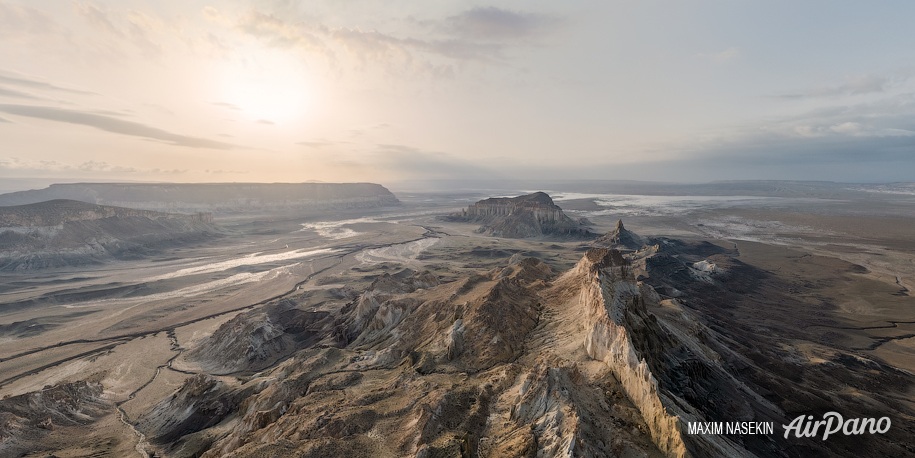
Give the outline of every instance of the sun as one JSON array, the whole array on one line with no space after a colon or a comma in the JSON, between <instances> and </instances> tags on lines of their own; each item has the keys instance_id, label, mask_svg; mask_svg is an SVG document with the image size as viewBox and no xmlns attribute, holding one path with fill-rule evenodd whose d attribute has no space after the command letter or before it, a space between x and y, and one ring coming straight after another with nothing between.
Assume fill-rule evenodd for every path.
<instances>
[{"instance_id":1,"label":"sun","mask_svg":"<svg viewBox=\"0 0 915 458\"><path fill-rule=\"evenodd\" d=\"M236 65L224 73L223 87L221 91L224 101L239 110L248 118L255 121L268 121L274 123L286 123L306 115L310 100L309 81L301 65L293 59L287 56L265 53L256 59L249 59L242 65Z\"/></svg>"}]
</instances>

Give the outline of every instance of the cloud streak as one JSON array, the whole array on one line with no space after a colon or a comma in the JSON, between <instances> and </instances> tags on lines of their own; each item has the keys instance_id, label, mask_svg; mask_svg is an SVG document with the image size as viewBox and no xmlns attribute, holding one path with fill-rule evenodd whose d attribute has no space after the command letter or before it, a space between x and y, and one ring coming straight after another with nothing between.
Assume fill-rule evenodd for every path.
<instances>
[{"instance_id":1,"label":"cloud streak","mask_svg":"<svg viewBox=\"0 0 915 458\"><path fill-rule=\"evenodd\" d=\"M652 166L658 170L677 170L707 179L715 179L715 174L743 178L758 178L761 170L770 170L774 173L785 173L793 179L805 176L809 179L852 180L863 170L873 171L887 167L886 175L899 167L910 170L915 162L915 93L900 95L868 103L825 107L795 116L785 117L734 128L727 135L700 142L668 147L674 154ZM780 178L779 174L769 178Z\"/></svg>"},{"instance_id":2,"label":"cloud streak","mask_svg":"<svg viewBox=\"0 0 915 458\"><path fill-rule=\"evenodd\" d=\"M905 79L904 77L893 77L874 75L865 75L849 79L839 85L826 86L805 91L778 95L779 98L789 99L822 98L857 95L868 94L881 93L885 92L895 84Z\"/></svg>"},{"instance_id":3,"label":"cloud streak","mask_svg":"<svg viewBox=\"0 0 915 458\"><path fill-rule=\"evenodd\" d=\"M496 176L492 171L478 166L472 162L444 153L430 151L403 145L379 144L374 154L370 157L371 167L386 171L390 175L402 178L442 179L475 177L491 178Z\"/></svg>"},{"instance_id":4,"label":"cloud streak","mask_svg":"<svg viewBox=\"0 0 915 458\"><path fill-rule=\"evenodd\" d=\"M10 157L4 158L0 157L0 172L17 173L25 172L36 173L56 173L65 172L83 174L140 174L144 173L165 174L175 174L186 173L188 170L174 169L163 169L159 168L145 169L127 166L112 164L105 161L91 160L78 163L71 163L52 160L39 160L23 159L16 157Z\"/></svg>"},{"instance_id":5,"label":"cloud streak","mask_svg":"<svg viewBox=\"0 0 915 458\"><path fill-rule=\"evenodd\" d=\"M149 16L135 11L125 14L112 12L93 3L85 2L75 2L77 12L96 30L104 32L114 39L110 43L116 46L124 42L132 44L146 57L159 57L162 53L162 48L151 36L154 30L156 21Z\"/></svg>"},{"instance_id":6,"label":"cloud streak","mask_svg":"<svg viewBox=\"0 0 915 458\"><path fill-rule=\"evenodd\" d=\"M700 53L696 55L698 58L705 59L720 63L733 59L740 57L741 54L739 48L735 47L730 47L726 49L719 52L709 53Z\"/></svg>"},{"instance_id":7,"label":"cloud streak","mask_svg":"<svg viewBox=\"0 0 915 458\"><path fill-rule=\"evenodd\" d=\"M33 89L56 91L79 95L97 95L96 93L92 92L74 89L66 88L35 79L26 78L21 76L13 76L9 74L0 73L0 83L3 83L11 85L22 86Z\"/></svg>"},{"instance_id":8,"label":"cloud streak","mask_svg":"<svg viewBox=\"0 0 915 458\"><path fill-rule=\"evenodd\" d=\"M235 148L235 145L203 138L186 136L174 133L139 123L115 118L108 116L58 108L54 107L0 104L0 112L13 115L93 127L99 130L158 141L174 145L195 148L230 149Z\"/></svg>"},{"instance_id":9,"label":"cloud streak","mask_svg":"<svg viewBox=\"0 0 915 458\"><path fill-rule=\"evenodd\" d=\"M491 7L476 7L445 19L445 29L452 34L466 39L496 41L525 39L546 34L552 31L563 22L559 17L534 13L517 12L490 6Z\"/></svg>"},{"instance_id":10,"label":"cloud streak","mask_svg":"<svg viewBox=\"0 0 915 458\"><path fill-rule=\"evenodd\" d=\"M285 14L281 15L255 9L234 17L208 6L204 11L204 16L213 23L220 24L257 39L269 46L282 49L297 49L323 57L329 65L336 68L352 62L360 70L370 63L385 65L388 69L399 68L440 77L454 77L456 64L462 62L502 63L507 61L506 49L513 46L528 46L539 37L548 35L564 21L559 17L542 14L513 11L492 7L478 7L436 20L409 22L414 25L420 25L424 30L402 30L397 33L387 30L367 29L350 25L330 26L315 18Z\"/></svg>"},{"instance_id":11,"label":"cloud streak","mask_svg":"<svg viewBox=\"0 0 915 458\"><path fill-rule=\"evenodd\" d=\"M42 100L41 98L27 93L1 87L0 88L0 97L8 97L24 99L33 100Z\"/></svg>"}]
</instances>

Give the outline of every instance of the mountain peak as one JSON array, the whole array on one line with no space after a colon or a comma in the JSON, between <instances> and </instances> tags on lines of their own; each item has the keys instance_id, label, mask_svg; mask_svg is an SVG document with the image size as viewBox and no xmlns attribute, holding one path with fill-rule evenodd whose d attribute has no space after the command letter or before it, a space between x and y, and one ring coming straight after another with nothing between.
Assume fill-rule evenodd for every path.
<instances>
[{"instance_id":1,"label":"mountain peak","mask_svg":"<svg viewBox=\"0 0 915 458\"><path fill-rule=\"evenodd\" d=\"M636 250L642 247L643 241L638 235L626 229L621 219L619 219L614 228L593 242L593 246L598 247L620 248L630 250Z\"/></svg>"}]
</instances>

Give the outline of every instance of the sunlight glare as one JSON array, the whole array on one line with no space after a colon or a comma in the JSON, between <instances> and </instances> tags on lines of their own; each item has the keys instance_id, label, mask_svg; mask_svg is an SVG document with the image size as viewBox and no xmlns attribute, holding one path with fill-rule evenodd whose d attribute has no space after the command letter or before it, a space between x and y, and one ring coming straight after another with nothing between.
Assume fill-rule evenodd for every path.
<instances>
[{"instance_id":1,"label":"sunlight glare","mask_svg":"<svg viewBox=\"0 0 915 458\"><path fill-rule=\"evenodd\" d=\"M276 53L264 53L256 57L256 63L248 62L244 65L234 66L226 71L222 92L226 102L232 104L253 121L265 121L280 123L291 121L305 114L310 98L308 81L301 65L288 55L280 55Z\"/></svg>"}]
</instances>

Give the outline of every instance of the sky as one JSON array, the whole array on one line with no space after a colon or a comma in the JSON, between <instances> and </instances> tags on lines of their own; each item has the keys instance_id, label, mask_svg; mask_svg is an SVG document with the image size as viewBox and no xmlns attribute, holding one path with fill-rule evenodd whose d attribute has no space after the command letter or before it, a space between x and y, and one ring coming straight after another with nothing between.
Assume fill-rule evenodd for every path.
<instances>
[{"instance_id":1,"label":"sky","mask_svg":"<svg viewBox=\"0 0 915 458\"><path fill-rule=\"evenodd\" d=\"M139 0L0 0L0 182L38 178L75 181L255 182L452 180L473 179L592 179L691 182L748 179L824 180L854 182L914 181L915 166L915 2L703 0L443 1Z\"/></svg>"}]
</instances>

